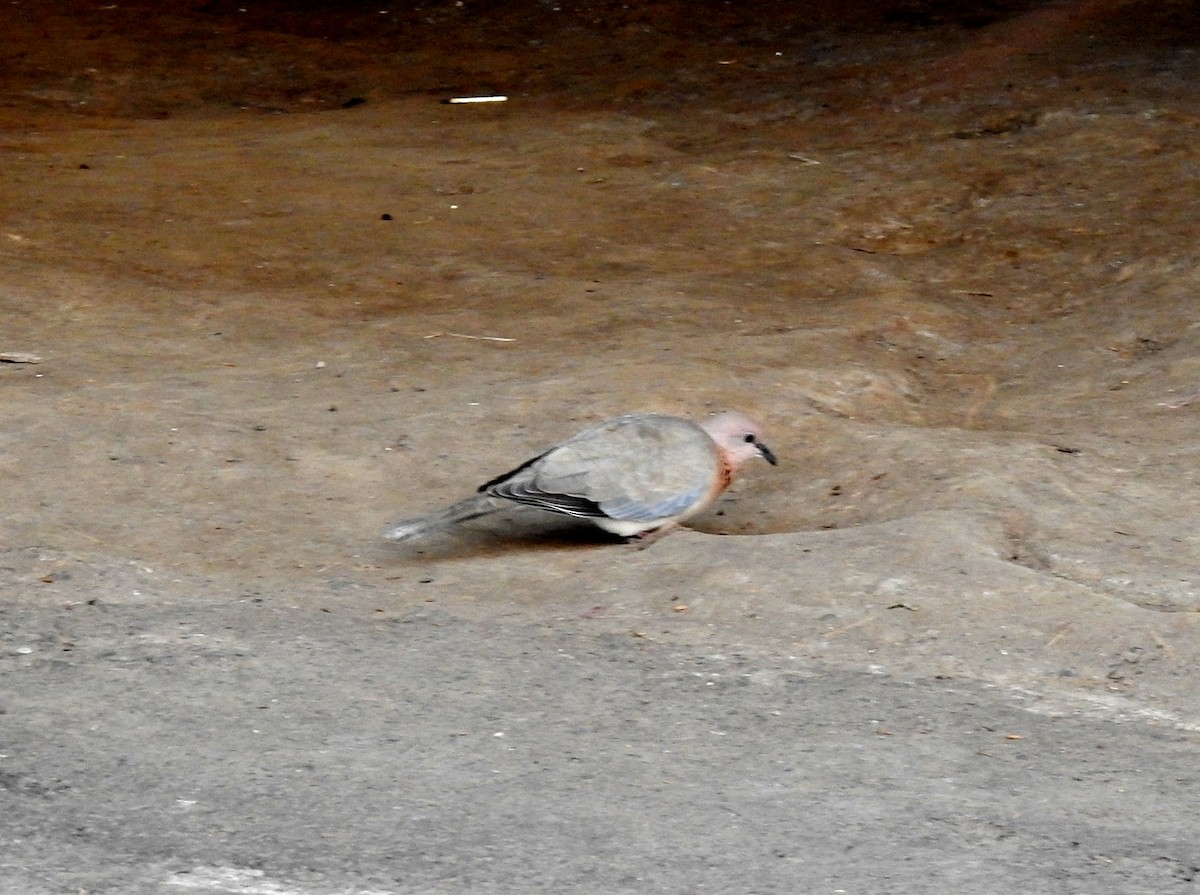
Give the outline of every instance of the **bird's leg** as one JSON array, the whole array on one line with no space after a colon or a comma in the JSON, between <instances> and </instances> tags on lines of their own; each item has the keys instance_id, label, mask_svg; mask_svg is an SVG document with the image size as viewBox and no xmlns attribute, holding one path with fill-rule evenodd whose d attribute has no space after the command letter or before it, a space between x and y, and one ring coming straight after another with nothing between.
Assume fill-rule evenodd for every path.
<instances>
[{"instance_id":1,"label":"bird's leg","mask_svg":"<svg viewBox=\"0 0 1200 895\"><path fill-rule=\"evenodd\" d=\"M651 529L632 536L627 541L627 543L634 544L638 550L643 550L647 548L657 541L666 534L678 527L676 523L669 522L657 528Z\"/></svg>"}]
</instances>

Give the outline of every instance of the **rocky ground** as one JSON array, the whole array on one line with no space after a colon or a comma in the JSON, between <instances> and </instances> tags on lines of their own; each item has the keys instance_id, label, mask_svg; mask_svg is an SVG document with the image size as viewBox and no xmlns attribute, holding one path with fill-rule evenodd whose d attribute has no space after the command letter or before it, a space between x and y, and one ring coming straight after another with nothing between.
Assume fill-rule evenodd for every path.
<instances>
[{"instance_id":1,"label":"rocky ground","mask_svg":"<svg viewBox=\"0 0 1200 895\"><path fill-rule=\"evenodd\" d=\"M589 4L438 2L417 7L203 3L84 5L20 0L0 9L0 484L0 891L17 893L908 892L1184 893L1197 887L1200 582L1196 190L1200 167L1200 16L1190 3L930 4ZM716 510L643 551L519 510L412 547L381 540L386 522L445 504L594 420L637 409L698 416L727 406L759 416L781 466L753 465ZM442 98L504 93L502 104L442 105Z\"/></svg>"}]
</instances>

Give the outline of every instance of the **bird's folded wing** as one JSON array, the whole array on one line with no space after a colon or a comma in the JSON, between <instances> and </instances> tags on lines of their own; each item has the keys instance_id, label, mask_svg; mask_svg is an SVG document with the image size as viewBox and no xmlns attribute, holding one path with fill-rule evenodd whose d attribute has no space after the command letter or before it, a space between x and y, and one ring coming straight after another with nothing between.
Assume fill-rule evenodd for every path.
<instances>
[{"instance_id":1,"label":"bird's folded wing","mask_svg":"<svg viewBox=\"0 0 1200 895\"><path fill-rule=\"evenodd\" d=\"M631 521L656 521L676 517L710 495L719 472L719 459L709 437L683 421L668 420L666 425L653 420L586 432L487 485L487 493L566 514L584 517L606 517Z\"/></svg>"}]
</instances>

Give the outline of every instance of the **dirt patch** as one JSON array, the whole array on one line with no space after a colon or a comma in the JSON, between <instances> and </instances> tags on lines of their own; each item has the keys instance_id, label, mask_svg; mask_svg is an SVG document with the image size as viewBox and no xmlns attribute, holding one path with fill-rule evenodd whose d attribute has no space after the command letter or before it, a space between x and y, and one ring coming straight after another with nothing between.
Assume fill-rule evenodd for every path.
<instances>
[{"instance_id":1,"label":"dirt patch","mask_svg":"<svg viewBox=\"0 0 1200 895\"><path fill-rule=\"evenodd\" d=\"M244 599L373 619L433 606L459 622L638 640L844 669L998 685L1046 712L1200 727L1197 684L1200 334L1194 200L1200 152L1195 9L1185 4L982 5L964 13L925 3L796 13L792 4L680 5L434 4L408 8L208 4L87 6L18 2L0 12L6 72L0 88L0 221L2 569L12 605L46 607ZM641 553L518 511L409 549L379 539L386 522L447 503L587 424L624 411L655 410L695 417L730 406L760 417L782 465L752 467L713 513ZM507 94L503 104L444 106L450 95Z\"/></svg>"}]
</instances>

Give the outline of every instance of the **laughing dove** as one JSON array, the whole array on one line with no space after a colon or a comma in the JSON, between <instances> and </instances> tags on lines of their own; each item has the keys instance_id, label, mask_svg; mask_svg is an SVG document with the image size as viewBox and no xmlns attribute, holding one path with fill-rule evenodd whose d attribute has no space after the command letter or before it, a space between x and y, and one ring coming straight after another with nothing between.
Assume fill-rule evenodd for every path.
<instances>
[{"instance_id":1,"label":"laughing dove","mask_svg":"<svg viewBox=\"0 0 1200 895\"><path fill-rule=\"evenodd\" d=\"M505 500L588 520L604 530L626 538L656 537L707 507L725 491L742 463L757 456L776 466L777 458L760 439L761 427L739 412L715 414L699 424L663 414L627 414L585 429L572 438L479 487L476 494L434 514L394 523L384 536L401 542L430 534L503 508Z\"/></svg>"}]
</instances>

